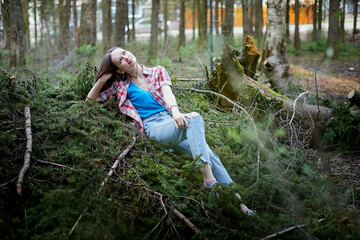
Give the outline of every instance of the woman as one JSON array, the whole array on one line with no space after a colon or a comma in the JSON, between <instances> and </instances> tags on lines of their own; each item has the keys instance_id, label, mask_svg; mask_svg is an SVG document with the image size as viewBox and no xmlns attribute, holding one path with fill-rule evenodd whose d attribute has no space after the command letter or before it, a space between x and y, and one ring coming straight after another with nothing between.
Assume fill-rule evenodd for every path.
<instances>
[{"instance_id":1,"label":"woman","mask_svg":"<svg viewBox=\"0 0 360 240\"><path fill-rule=\"evenodd\" d=\"M140 131L145 131L149 138L154 137L157 141L178 152L186 154L194 158L200 156L197 164L206 163L200 170L204 179L204 186L211 187L217 183L230 184L232 180L217 155L213 153L206 142L204 130L204 123L201 116L195 112L185 114L181 112L171 88L172 86L170 78L164 67L158 66L152 68L148 68L138 64L134 55L130 52L124 49L117 47L113 47L105 55L100 65L99 70L95 79L95 84L88 94L87 98L98 100L100 102L105 102L112 96L116 96L118 100L118 105L121 113L131 117ZM240 205L243 212L249 215L253 215L254 211L250 210L243 204ZM236 194L239 199L240 195Z\"/></svg>"}]
</instances>

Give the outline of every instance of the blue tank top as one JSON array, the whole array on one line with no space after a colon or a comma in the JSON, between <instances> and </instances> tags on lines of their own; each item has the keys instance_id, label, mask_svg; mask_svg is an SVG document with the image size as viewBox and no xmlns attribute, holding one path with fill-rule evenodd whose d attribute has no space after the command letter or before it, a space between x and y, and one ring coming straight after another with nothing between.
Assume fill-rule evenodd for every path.
<instances>
[{"instance_id":1,"label":"blue tank top","mask_svg":"<svg viewBox=\"0 0 360 240\"><path fill-rule=\"evenodd\" d=\"M151 96L150 92L144 90L134 84L130 81L130 84L128 88L128 97L132 103L142 119L150 116L156 113L167 110L161 105Z\"/></svg>"}]
</instances>

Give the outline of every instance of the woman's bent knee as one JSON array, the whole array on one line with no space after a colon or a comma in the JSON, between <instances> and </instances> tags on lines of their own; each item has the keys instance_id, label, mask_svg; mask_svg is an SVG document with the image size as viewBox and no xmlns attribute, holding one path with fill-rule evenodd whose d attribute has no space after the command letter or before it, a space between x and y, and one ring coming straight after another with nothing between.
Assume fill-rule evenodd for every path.
<instances>
[{"instance_id":1,"label":"woman's bent knee","mask_svg":"<svg viewBox=\"0 0 360 240\"><path fill-rule=\"evenodd\" d=\"M200 116L200 114L196 112L191 112L190 115L190 117L193 117Z\"/></svg>"}]
</instances>

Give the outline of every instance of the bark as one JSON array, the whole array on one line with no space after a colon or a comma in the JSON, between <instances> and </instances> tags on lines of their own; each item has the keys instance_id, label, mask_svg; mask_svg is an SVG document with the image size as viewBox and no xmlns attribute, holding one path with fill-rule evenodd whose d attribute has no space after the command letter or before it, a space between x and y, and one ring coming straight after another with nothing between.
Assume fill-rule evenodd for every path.
<instances>
[{"instance_id":1,"label":"bark","mask_svg":"<svg viewBox=\"0 0 360 240\"><path fill-rule=\"evenodd\" d=\"M224 35L228 42L233 36L234 18L234 0L227 0L225 3L225 18L223 23L222 24L222 35Z\"/></svg>"},{"instance_id":2,"label":"bark","mask_svg":"<svg viewBox=\"0 0 360 240\"><path fill-rule=\"evenodd\" d=\"M78 47L78 26L77 22L78 22L76 7L76 0L72 0L73 5L72 6L73 15L74 27L75 44L75 47Z\"/></svg>"},{"instance_id":3,"label":"bark","mask_svg":"<svg viewBox=\"0 0 360 240\"><path fill-rule=\"evenodd\" d=\"M183 46L185 46L185 0L181 0L180 5L180 17L179 34L179 40L178 49Z\"/></svg>"},{"instance_id":4,"label":"bark","mask_svg":"<svg viewBox=\"0 0 360 240\"><path fill-rule=\"evenodd\" d=\"M34 23L34 30L35 46L35 59L37 59L36 57L37 43L38 39L36 38L38 38L37 27L37 1L35 0L33 0L34 7L33 7Z\"/></svg>"},{"instance_id":5,"label":"bark","mask_svg":"<svg viewBox=\"0 0 360 240\"><path fill-rule=\"evenodd\" d=\"M313 41L316 41L317 39L317 12L318 6L317 8L318 0L314 0L313 7L313 28L312 37ZM295 10L296 12L296 9Z\"/></svg>"},{"instance_id":6,"label":"bark","mask_svg":"<svg viewBox=\"0 0 360 240\"><path fill-rule=\"evenodd\" d=\"M30 47L30 39L29 22L29 6L28 8L29 3L28 0L22 0L23 19L24 37L24 45L26 52Z\"/></svg>"},{"instance_id":7,"label":"bark","mask_svg":"<svg viewBox=\"0 0 360 240\"><path fill-rule=\"evenodd\" d=\"M340 41L343 42L344 42L345 38L345 0L343 0L342 7L342 11L340 15L340 26L339 31Z\"/></svg>"},{"instance_id":8,"label":"bark","mask_svg":"<svg viewBox=\"0 0 360 240\"><path fill-rule=\"evenodd\" d=\"M262 49L263 33L263 14L262 5L262 1L255 1L255 36L257 40L257 44L258 48L261 52Z\"/></svg>"},{"instance_id":9,"label":"bark","mask_svg":"<svg viewBox=\"0 0 360 240\"><path fill-rule=\"evenodd\" d=\"M10 0L3 0L1 4L2 16L3 24L4 38L4 42L5 44L4 49L9 50L10 50Z\"/></svg>"},{"instance_id":10,"label":"bark","mask_svg":"<svg viewBox=\"0 0 360 240\"><path fill-rule=\"evenodd\" d=\"M284 63L288 63L285 56L285 39L286 33L285 24L286 0L267 0L267 25L265 37L265 41L262 58L265 59L271 56L276 56L280 58Z\"/></svg>"},{"instance_id":11,"label":"bark","mask_svg":"<svg viewBox=\"0 0 360 240\"><path fill-rule=\"evenodd\" d=\"M242 49L240 58L238 58L240 62L244 69L244 73L248 76L252 78L253 78L256 72L256 70L258 62L260 56L260 52L257 49L253 41L253 37L248 36L245 41L243 49Z\"/></svg>"},{"instance_id":12,"label":"bark","mask_svg":"<svg viewBox=\"0 0 360 240\"><path fill-rule=\"evenodd\" d=\"M295 0L295 29L294 46L296 51L296 55L298 56L301 49L300 35L299 32L299 0ZM316 23L315 25L315 29L313 31L315 34L316 30Z\"/></svg>"},{"instance_id":13,"label":"bark","mask_svg":"<svg viewBox=\"0 0 360 240\"><path fill-rule=\"evenodd\" d=\"M152 0L152 5L151 24L151 33L149 51L148 56L148 60L157 58L158 40L158 25L159 5L159 1L161 0Z\"/></svg>"},{"instance_id":14,"label":"bark","mask_svg":"<svg viewBox=\"0 0 360 240\"><path fill-rule=\"evenodd\" d=\"M164 20L163 18L164 30L164 49L166 49L168 40L168 28L167 24L168 18L168 0L164 0L164 8L163 12ZM185 37L185 19L184 22L184 34L184 39ZM185 18L182 15L185 15L185 9L183 14L182 12L181 15L181 17Z\"/></svg>"},{"instance_id":15,"label":"bark","mask_svg":"<svg viewBox=\"0 0 360 240\"><path fill-rule=\"evenodd\" d=\"M59 36L59 51L61 55L67 54L68 52L68 45L70 36L69 35L69 29L70 9L70 0L60 0L59 3L59 29L60 27Z\"/></svg>"},{"instance_id":16,"label":"bark","mask_svg":"<svg viewBox=\"0 0 360 240\"><path fill-rule=\"evenodd\" d=\"M360 91L359 91L355 89L354 89L350 91L347 97L350 102L348 105L349 108L354 105L358 106L359 108L360 106Z\"/></svg>"},{"instance_id":17,"label":"bark","mask_svg":"<svg viewBox=\"0 0 360 240\"><path fill-rule=\"evenodd\" d=\"M125 9L126 15L126 22L127 32L126 30L127 38L128 43L131 39L130 23L129 14L129 8L128 1L125 1L126 7L126 11Z\"/></svg>"},{"instance_id":18,"label":"bark","mask_svg":"<svg viewBox=\"0 0 360 240\"><path fill-rule=\"evenodd\" d=\"M219 18L219 0L215 0L215 9L214 7L215 13L215 17L214 15L215 19L214 23L215 25L215 31L218 36L219 32L219 20L218 22Z\"/></svg>"},{"instance_id":19,"label":"bark","mask_svg":"<svg viewBox=\"0 0 360 240\"><path fill-rule=\"evenodd\" d=\"M356 29L357 22L357 18L358 10L357 12L358 6L358 0L354 0L354 15L353 26L353 30L352 39L353 43L355 43Z\"/></svg>"},{"instance_id":20,"label":"bark","mask_svg":"<svg viewBox=\"0 0 360 240\"><path fill-rule=\"evenodd\" d=\"M101 4L102 10L102 25L103 45L103 53L106 53L111 47L111 29L112 25L111 12L111 0L103 0Z\"/></svg>"},{"instance_id":21,"label":"bark","mask_svg":"<svg viewBox=\"0 0 360 240\"><path fill-rule=\"evenodd\" d=\"M318 17L317 21L318 25L317 30L317 39L320 39L322 34L322 12L323 0L318 0L318 15L317 15Z\"/></svg>"},{"instance_id":22,"label":"bark","mask_svg":"<svg viewBox=\"0 0 360 240\"><path fill-rule=\"evenodd\" d=\"M203 37L202 34L204 33L201 31L202 25L202 17L201 4L201 0L196 0L197 14L197 21L198 33L198 37L199 41L202 41Z\"/></svg>"},{"instance_id":23,"label":"bark","mask_svg":"<svg viewBox=\"0 0 360 240\"><path fill-rule=\"evenodd\" d=\"M123 10L126 8L126 0L116 0L116 12L115 16L114 35L114 45L117 46L124 48L125 48L125 33L126 35L125 29L127 16L126 11Z\"/></svg>"},{"instance_id":24,"label":"bark","mask_svg":"<svg viewBox=\"0 0 360 240\"><path fill-rule=\"evenodd\" d=\"M338 57L339 49L339 20L338 16L339 12L340 0L330 0L329 17L329 26L327 44L327 52L329 56L329 57L336 58ZM332 52L333 54L330 53Z\"/></svg>"},{"instance_id":25,"label":"bark","mask_svg":"<svg viewBox=\"0 0 360 240\"><path fill-rule=\"evenodd\" d=\"M286 0L286 38L287 42L290 42L290 38L289 23L289 16L290 4L290 0Z\"/></svg>"},{"instance_id":26,"label":"bark","mask_svg":"<svg viewBox=\"0 0 360 240\"><path fill-rule=\"evenodd\" d=\"M31 120L30 107L25 107L24 111L25 119L25 130L27 142L26 143L26 149L24 157L24 163L22 168L20 172L19 173L17 184L17 192L21 197L22 193L22 185L25 173L26 173L29 168L30 164L30 160L32 151L32 139Z\"/></svg>"},{"instance_id":27,"label":"bark","mask_svg":"<svg viewBox=\"0 0 360 240\"><path fill-rule=\"evenodd\" d=\"M131 34L132 34L131 40L134 41L136 40L135 27L135 0L133 0L132 3L132 28ZM167 9L166 11L166 19L167 17ZM167 0L166 1L167 3Z\"/></svg>"},{"instance_id":28,"label":"bark","mask_svg":"<svg viewBox=\"0 0 360 240\"><path fill-rule=\"evenodd\" d=\"M194 41L195 37L195 33L196 25L195 21L196 17L195 19L196 2L195 0L192 0L192 31L193 29L192 34L192 38Z\"/></svg>"},{"instance_id":29,"label":"bark","mask_svg":"<svg viewBox=\"0 0 360 240\"><path fill-rule=\"evenodd\" d=\"M9 29L10 56L10 66L13 67L25 64L25 52L26 50L24 38L24 29L22 4L21 0L11 0L9 3L9 8L11 14L9 14L9 20L7 23L10 25L8 27L4 27ZM7 2L5 6L7 9Z\"/></svg>"},{"instance_id":30,"label":"bark","mask_svg":"<svg viewBox=\"0 0 360 240\"><path fill-rule=\"evenodd\" d=\"M96 0L84 0L82 1L81 10L80 26L79 31L79 46L90 44L95 47L96 41Z\"/></svg>"},{"instance_id":31,"label":"bark","mask_svg":"<svg viewBox=\"0 0 360 240\"><path fill-rule=\"evenodd\" d=\"M201 4L202 18L202 22L201 20L202 24L201 23L202 27L201 30L202 32L202 39L203 41L207 41L207 7L208 9L207 5L207 1L209 0L202 0Z\"/></svg>"},{"instance_id":32,"label":"bark","mask_svg":"<svg viewBox=\"0 0 360 240\"><path fill-rule=\"evenodd\" d=\"M223 8L224 3L222 2L225 0L220 0L221 9L220 7L221 11L221 21L220 26L222 27L225 20L225 15L224 17L225 12Z\"/></svg>"},{"instance_id":33,"label":"bark","mask_svg":"<svg viewBox=\"0 0 360 240\"><path fill-rule=\"evenodd\" d=\"M248 0L242 0L243 19L243 43L248 35L253 35L252 28L251 17L250 19Z\"/></svg>"}]
</instances>

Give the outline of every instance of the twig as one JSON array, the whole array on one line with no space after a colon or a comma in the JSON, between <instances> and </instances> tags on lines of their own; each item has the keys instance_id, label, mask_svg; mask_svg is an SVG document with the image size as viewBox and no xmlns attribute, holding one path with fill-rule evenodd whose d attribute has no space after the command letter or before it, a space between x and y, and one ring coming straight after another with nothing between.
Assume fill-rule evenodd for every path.
<instances>
[{"instance_id":1,"label":"twig","mask_svg":"<svg viewBox=\"0 0 360 240\"><path fill-rule=\"evenodd\" d=\"M30 161L32 150L32 141L31 122L31 118L30 109L27 105L24 110L25 120L25 129L27 142L26 145L26 149L24 159L24 164L19 174L17 184L17 192L21 197L22 193L22 188L21 184L23 183L24 176L30 165Z\"/></svg>"},{"instance_id":2,"label":"twig","mask_svg":"<svg viewBox=\"0 0 360 240\"><path fill-rule=\"evenodd\" d=\"M293 114L291 119L287 125L290 125L292 122L294 118L296 111L296 104L297 100L303 96L304 95L310 93L307 91L302 93L295 99L295 101L293 103ZM286 126L285 124L284 128Z\"/></svg>"},{"instance_id":3,"label":"twig","mask_svg":"<svg viewBox=\"0 0 360 240\"><path fill-rule=\"evenodd\" d=\"M47 164L59 167L66 169L72 170L76 170L74 168L70 167L60 164L53 162L40 160L38 159L35 161L45 164Z\"/></svg>"},{"instance_id":4,"label":"twig","mask_svg":"<svg viewBox=\"0 0 360 240\"><path fill-rule=\"evenodd\" d=\"M277 237L293 230L298 228L302 228L307 226L310 224L306 223L308 224L296 225L295 225L291 227L281 231L267 236L259 240L263 240L270 239L276 237ZM319 223L325 220L324 219L324 218L320 219L315 221L318 223Z\"/></svg>"},{"instance_id":5,"label":"twig","mask_svg":"<svg viewBox=\"0 0 360 240\"><path fill-rule=\"evenodd\" d=\"M113 164L107 175L108 175L101 184L101 186L100 191L102 188L108 180L112 175L120 162L126 155L134 145L136 141L136 137L134 135L133 138L133 142L126 147L117 158L115 162Z\"/></svg>"},{"instance_id":6,"label":"twig","mask_svg":"<svg viewBox=\"0 0 360 240\"><path fill-rule=\"evenodd\" d=\"M182 220L184 224L194 232L197 234L201 233L200 232L200 230L187 218L180 212L174 207L172 205L170 208L175 215ZM207 240L207 238L206 237L202 238Z\"/></svg>"}]
</instances>

